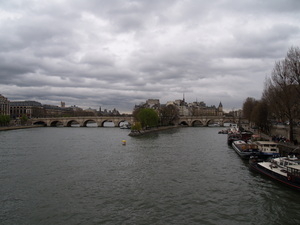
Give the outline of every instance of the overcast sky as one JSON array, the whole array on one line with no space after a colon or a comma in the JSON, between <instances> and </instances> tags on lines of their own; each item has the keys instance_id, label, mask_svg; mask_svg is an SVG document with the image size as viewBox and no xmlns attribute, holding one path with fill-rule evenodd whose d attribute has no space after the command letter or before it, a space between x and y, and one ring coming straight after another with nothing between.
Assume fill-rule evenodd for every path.
<instances>
[{"instance_id":1,"label":"overcast sky","mask_svg":"<svg viewBox=\"0 0 300 225\"><path fill-rule=\"evenodd\" d=\"M187 102L203 101L208 105L217 105L222 102L224 108L229 110L242 108L242 104L247 97L261 98L265 80L271 73L275 62L285 57L289 47L300 46L300 0L209 0L61 0L41 1L33 0L1 0L0 5L0 94L11 100L34 100L46 104L60 105L60 101L64 101L66 106L75 105L83 108L110 109L116 108L121 112L131 112L134 106L151 98L160 99L160 103L183 98L183 93Z\"/></svg>"}]
</instances>

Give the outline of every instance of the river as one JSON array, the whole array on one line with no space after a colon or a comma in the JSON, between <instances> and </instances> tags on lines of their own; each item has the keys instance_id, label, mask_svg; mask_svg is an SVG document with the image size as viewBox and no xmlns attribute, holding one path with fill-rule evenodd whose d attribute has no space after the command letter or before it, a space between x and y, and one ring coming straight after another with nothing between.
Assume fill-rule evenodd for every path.
<instances>
[{"instance_id":1,"label":"river","mask_svg":"<svg viewBox=\"0 0 300 225\"><path fill-rule=\"evenodd\" d=\"M53 128L48 127L0 132L1 149L0 154L0 224L26 224L30 225L41 224L107 224L111 225L156 224L208 224L227 224L231 225L252 224L275 225L300 224L300 193L249 170L247 162L242 160L226 143L226 135L218 134L219 127L207 127L181 128L135 137L128 136L129 131L116 128L68 127ZM122 145L122 140L126 140L126 145Z\"/></svg>"}]
</instances>

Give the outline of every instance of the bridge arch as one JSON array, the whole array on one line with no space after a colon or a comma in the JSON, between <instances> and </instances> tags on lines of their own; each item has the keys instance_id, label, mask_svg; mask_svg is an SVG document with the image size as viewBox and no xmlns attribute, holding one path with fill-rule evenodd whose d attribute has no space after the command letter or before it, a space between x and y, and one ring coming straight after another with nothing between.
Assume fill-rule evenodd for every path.
<instances>
[{"instance_id":1,"label":"bridge arch","mask_svg":"<svg viewBox=\"0 0 300 225\"><path fill-rule=\"evenodd\" d=\"M223 120L223 124L226 123L238 123L238 120L237 120L233 118L227 118Z\"/></svg>"},{"instance_id":2,"label":"bridge arch","mask_svg":"<svg viewBox=\"0 0 300 225\"><path fill-rule=\"evenodd\" d=\"M104 119L106 120L102 120L102 122L100 124L101 127L105 127L105 123L108 122L114 123L115 128L117 125L112 119Z\"/></svg>"},{"instance_id":3,"label":"bridge arch","mask_svg":"<svg viewBox=\"0 0 300 225\"><path fill-rule=\"evenodd\" d=\"M184 120L180 121L179 121L178 125L187 126L189 126L188 122Z\"/></svg>"},{"instance_id":4,"label":"bridge arch","mask_svg":"<svg viewBox=\"0 0 300 225\"><path fill-rule=\"evenodd\" d=\"M126 120L127 119L124 119L120 120L117 122L117 126L120 127L121 125L121 123L126 123L126 122L130 125L131 125L130 121Z\"/></svg>"},{"instance_id":5,"label":"bridge arch","mask_svg":"<svg viewBox=\"0 0 300 225\"><path fill-rule=\"evenodd\" d=\"M64 123L62 121L58 120L54 120L50 122L50 125L51 127L64 126Z\"/></svg>"},{"instance_id":6,"label":"bridge arch","mask_svg":"<svg viewBox=\"0 0 300 225\"><path fill-rule=\"evenodd\" d=\"M71 127L73 123L74 124L80 124L78 121L73 119L73 120L66 121L68 122L64 125L67 127Z\"/></svg>"},{"instance_id":7,"label":"bridge arch","mask_svg":"<svg viewBox=\"0 0 300 225\"><path fill-rule=\"evenodd\" d=\"M224 126L223 119L208 119L207 124L207 126L212 125Z\"/></svg>"},{"instance_id":8,"label":"bridge arch","mask_svg":"<svg viewBox=\"0 0 300 225\"><path fill-rule=\"evenodd\" d=\"M87 127L87 124L91 122L94 123L96 123L97 125L98 126L99 126L97 122L97 121L92 119L88 119L86 120L82 123L83 128L84 127Z\"/></svg>"},{"instance_id":9,"label":"bridge arch","mask_svg":"<svg viewBox=\"0 0 300 225\"><path fill-rule=\"evenodd\" d=\"M199 120L195 119L197 120L193 120L191 124L191 126L195 127L200 126L206 126L206 123L202 122L204 121Z\"/></svg>"},{"instance_id":10,"label":"bridge arch","mask_svg":"<svg viewBox=\"0 0 300 225\"><path fill-rule=\"evenodd\" d=\"M47 123L46 122L41 120L42 121L37 121L32 124L34 125L40 125L47 126Z\"/></svg>"}]
</instances>

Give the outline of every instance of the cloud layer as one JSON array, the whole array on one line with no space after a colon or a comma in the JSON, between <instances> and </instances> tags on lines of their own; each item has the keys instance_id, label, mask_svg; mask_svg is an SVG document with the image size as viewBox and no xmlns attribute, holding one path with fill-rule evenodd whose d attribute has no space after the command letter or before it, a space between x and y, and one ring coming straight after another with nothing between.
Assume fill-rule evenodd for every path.
<instances>
[{"instance_id":1,"label":"cloud layer","mask_svg":"<svg viewBox=\"0 0 300 225\"><path fill-rule=\"evenodd\" d=\"M65 101L67 105L77 105L84 108L116 108L122 112L131 112L134 105L151 98L159 98L162 104L170 100L181 99L184 93L187 101L203 101L210 105L218 105L221 100L225 109L241 108L244 100L248 97L260 98L266 76L270 75L275 62L285 57L286 53L291 46L300 46L300 2L296 0L279 0L269 1L249 0L244 1L222 0L213 1L181 0L148 1L120 0L109 1L105 0L63 0L57 1L11 0L0 2L0 93L11 100L35 100L45 104L59 105L59 101Z\"/></svg>"}]
</instances>

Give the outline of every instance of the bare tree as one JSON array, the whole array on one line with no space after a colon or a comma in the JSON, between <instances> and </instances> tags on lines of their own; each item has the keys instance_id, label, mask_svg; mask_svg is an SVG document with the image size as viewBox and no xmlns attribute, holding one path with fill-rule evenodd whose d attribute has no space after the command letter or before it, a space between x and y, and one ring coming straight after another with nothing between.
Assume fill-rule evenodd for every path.
<instances>
[{"instance_id":1,"label":"bare tree","mask_svg":"<svg viewBox=\"0 0 300 225\"><path fill-rule=\"evenodd\" d=\"M293 133L293 128L294 120L297 116L298 108L298 99L296 91L296 86L290 72L289 64L286 59L275 63L275 67L274 67L271 78L267 81L265 89L263 94L263 98L265 99L269 106L271 110L276 116L282 120L289 120L289 132L290 140L294 140Z\"/></svg>"},{"instance_id":2,"label":"bare tree","mask_svg":"<svg viewBox=\"0 0 300 225\"><path fill-rule=\"evenodd\" d=\"M174 105L167 105L169 106L165 106L161 107L160 112L160 117L162 126L163 125L175 125L177 121L179 118L179 112L178 108Z\"/></svg>"},{"instance_id":3,"label":"bare tree","mask_svg":"<svg viewBox=\"0 0 300 225\"><path fill-rule=\"evenodd\" d=\"M298 47L291 47L288 52L286 57L286 61L291 79L292 84L295 84L297 87L297 91L300 97L300 48Z\"/></svg>"},{"instance_id":4,"label":"bare tree","mask_svg":"<svg viewBox=\"0 0 300 225\"><path fill-rule=\"evenodd\" d=\"M251 114L251 118L254 123L262 130L267 133L269 132L270 124L269 119L268 121L269 114L269 110L267 105L265 101L263 100L259 100L261 101L257 101L257 103L254 107Z\"/></svg>"},{"instance_id":5,"label":"bare tree","mask_svg":"<svg viewBox=\"0 0 300 225\"><path fill-rule=\"evenodd\" d=\"M253 120L251 118L252 112L254 108L257 103L257 100L253 99L255 98L248 97L243 104L243 112L244 116L249 122Z\"/></svg>"}]
</instances>

